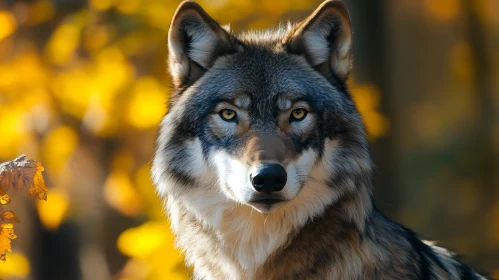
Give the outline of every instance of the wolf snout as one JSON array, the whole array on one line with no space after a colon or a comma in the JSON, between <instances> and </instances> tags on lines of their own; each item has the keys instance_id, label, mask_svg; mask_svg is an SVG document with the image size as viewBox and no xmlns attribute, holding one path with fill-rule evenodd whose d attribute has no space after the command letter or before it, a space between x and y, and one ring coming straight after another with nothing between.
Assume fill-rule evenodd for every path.
<instances>
[{"instance_id":1,"label":"wolf snout","mask_svg":"<svg viewBox=\"0 0 499 280\"><path fill-rule=\"evenodd\" d=\"M282 165L274 163L267 163L265 164L261 164L253 168L250 173L250 180L254 188L258 192L263 192L269 195L274 192L282 190L286 184L287 179L287 175L286 171Z\"/></svg>"}]
</instances>

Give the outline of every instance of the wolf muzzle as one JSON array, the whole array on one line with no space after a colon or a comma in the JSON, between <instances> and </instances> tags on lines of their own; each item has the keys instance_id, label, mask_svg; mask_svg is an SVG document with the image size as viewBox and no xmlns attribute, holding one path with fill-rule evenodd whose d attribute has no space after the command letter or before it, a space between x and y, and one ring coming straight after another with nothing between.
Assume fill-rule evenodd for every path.
<instances>
[{"instance_id":1,"label":"wolf muzzle","mask_svg":"<svg viewBox=\"0 0 499 280\"><path fill-rule=\"evenodd\" d=\"M286 171L280 164L272 163L268 163L264 164L261 164L253 168L250 173L250 180L254 189L258 192L263 192L269 195L274 192L277 192L282 190L286 184L287 179L287 175Z\"/></svg>"}]
</instances>

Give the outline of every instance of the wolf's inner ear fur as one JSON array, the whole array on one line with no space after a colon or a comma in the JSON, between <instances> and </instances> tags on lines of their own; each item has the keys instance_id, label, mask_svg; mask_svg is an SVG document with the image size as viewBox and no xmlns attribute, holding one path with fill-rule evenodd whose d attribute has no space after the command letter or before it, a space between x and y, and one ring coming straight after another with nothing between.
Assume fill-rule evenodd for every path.
<instances>
[{"instance_id":1,"label":"wolf's inner ear fur","mask_svg":"<svg viewBox=\"0 0 499 280\"><path fill-rule=\"evenodd\" d=\"M328 0L323 3L315 10L313 14L303 21L290 31L285 41L288 51L295 54L304 55L308 62L317 70L329 78L331 70L342 82L346 80L351 67L351 50L352 36L351 25L349 15L347 10L341 1L337 0Z\"/></svg>"},{"instance_id":2,"label":"wolf's inner ear fur","mask_svg":"<svg viewBox=\"0 0 499 280\"><path fill-rule=\"evenodd\" d=\"M228 31L224 29L203 10L197 3L190 1L184 1L178 7L172 20L168 35L169 61L169 66L175 88L178 88L199 78L206 70L210 68L217 57L225 54L235 52L236 45L233 37Z\"/></svg>"}]
</instances>

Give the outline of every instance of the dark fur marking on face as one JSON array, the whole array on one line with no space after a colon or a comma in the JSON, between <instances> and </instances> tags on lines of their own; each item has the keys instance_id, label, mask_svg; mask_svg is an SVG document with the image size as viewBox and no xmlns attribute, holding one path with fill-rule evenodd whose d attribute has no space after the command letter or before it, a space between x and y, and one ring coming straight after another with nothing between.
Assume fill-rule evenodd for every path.
<instances>
[{"instance_id":1,"label":"dark fur marking on face","mask_svg":"<svg viewBox=\"0 0 499 280\"><path fill-rule=\"evenodd\" d=\"M193 186L196 182L197 181L193 178L181 168L172 165L166 168L166 172L170 175L171 178L175 179L176 183L180 183L183 186Z\"/></svg>"},{"instance_id":2,"label":"dark fur marking on face","mask_svg":"<svg viewBox=\"0 0 499 280\"><path fill-rule=\"evenodd\" d=\"M177 149L173 154L173 155L168 158L168 161L165 172L168 174L178 182L184 186L195 185L196 181L186 170L186 165L188 165L190 156L184 149Z\"/></svg>"}]
</instances>

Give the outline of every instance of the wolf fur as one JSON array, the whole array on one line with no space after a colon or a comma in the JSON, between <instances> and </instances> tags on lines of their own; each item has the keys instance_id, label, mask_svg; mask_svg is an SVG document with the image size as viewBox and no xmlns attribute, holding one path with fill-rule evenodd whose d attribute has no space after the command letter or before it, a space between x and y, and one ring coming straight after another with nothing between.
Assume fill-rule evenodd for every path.
<instances>
[{"instance_id":1,"label":"wolf fur","mask_svg":"<svg viewBox=\"0 0 499 280\"><path fill-rule=\"evenodd\" d=\"M483 279L444 249L422 241L411 231L383 216L373 204L372 185L372 164L363 122L348 91L346 83L352 60L351 52L352 36L349 14L341 1L325 1L311 16L299 23L264 32L249 32L237 35L217 23L196 2L184 1L176 11L169 32L169 66L175 89L170 101L171 109L162 121L152 173L158 194L163 198L177 244L185 253L187 264L193 267L193 279ZM258 194L252 186L249 177L254 167L263 163L277 163L285 168L287 175L286 186L276 194L282 203L263 205L251 201ZM299 121L291 120L290 113L297 108L306 110L307 116ZM233 120L222 119L220 112L229 109L237 115Z\"/></svg>"}]
</instances>

